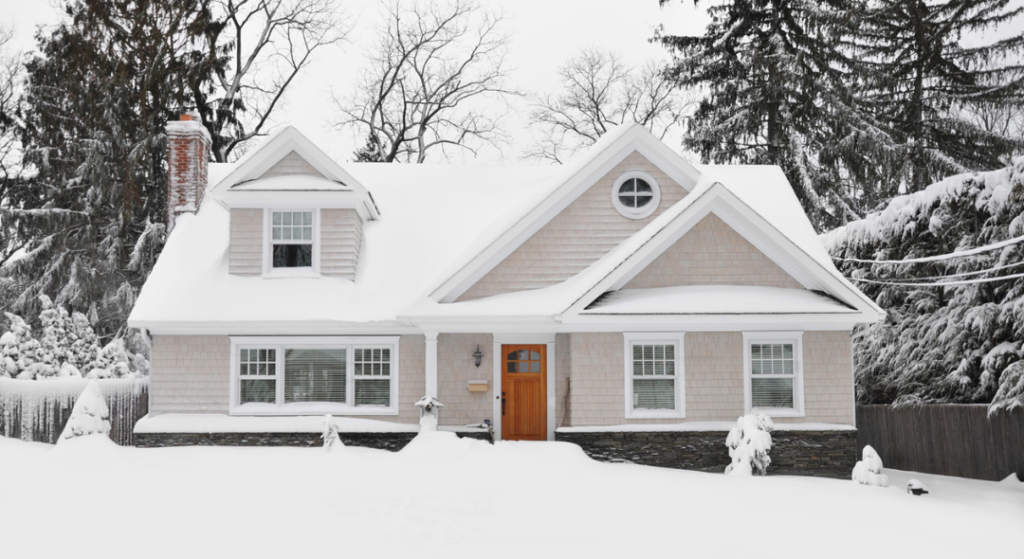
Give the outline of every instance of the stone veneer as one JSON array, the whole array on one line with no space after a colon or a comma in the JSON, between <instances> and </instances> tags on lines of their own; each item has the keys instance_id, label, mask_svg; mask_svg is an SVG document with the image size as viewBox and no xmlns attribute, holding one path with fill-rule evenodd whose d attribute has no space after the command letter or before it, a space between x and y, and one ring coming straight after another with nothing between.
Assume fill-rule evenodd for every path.
<instances>
[{"instance_id":1,"label":"stone veneer","mask_svg":"<svg viewBox=\"0 0 1024 559\"><path fill-rule=\"evenodd\" d=\"M723 472L730 460L725 442L727 431L561 432L556 431L556 440L579 445L587 455L596 460L610 462L621 462L709 472ZM769 475L800 475L849 479L857 459L857 430L819 431L776 431L772 433L773 447L769 454L772 462L767 471Z\"/></svg>"},{"instance_id":2,"label":"stone veneer","mask_svg":"<svg viewBox=\"0 0 1024 559\"><path fill-rule=\"evenodd\" d=\"M463 301L517 291L540 288L559 283L578 273L649 223L685 196L687 191L638 152L633 152L540 229L457 299ZM611 190L615 181L624 173L633 170L642 170L655 178L661 190L661 201L654 214L642 219L631 219L623 216L613 207Z\"/></svg>"},{"instance_id":3,"label":"stone veneer","mask_svg":"<svg viewBox=\"0 0 1024 559\"><path fill-rule=\"evenodd\" d=\"M134 446L147 448L183 446L280 446L303 447L323 447L323 441L320 433L136 433ZM338 433L343 445L364 447L395 451L402 450L418 433L410 432L369 432L365 433ZM455 434L461 438L470 438L490 441L489 433L469 432L459 432Z\"/></svg>"},{"instance_id":4,"label":"stone veneer","mask_svg":"<svg viewBox=\"0 0 1024 559\"><path fill-rule=\"evenodd\" d=\"M696 285L742 285L779 287L803 289L802 285L713 213L710 213L624 285L623 289L636 289Z\"/></svg>"}]
</instances>

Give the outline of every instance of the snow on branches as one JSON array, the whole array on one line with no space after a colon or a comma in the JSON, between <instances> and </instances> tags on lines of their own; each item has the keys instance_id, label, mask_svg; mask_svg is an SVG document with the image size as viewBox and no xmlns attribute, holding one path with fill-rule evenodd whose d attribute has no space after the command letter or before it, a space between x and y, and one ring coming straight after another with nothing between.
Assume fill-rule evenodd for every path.
<instances>
[{"instance_id":1,"label":"snow on branches","mask_svg":"<svg viewBox=\"0 0 1024 559\"><path fill-rule=\"evenodd\" d=\"M10 328L0 336L0 376L29 380L67 377L104 378L121 378L131 375L147 375L150 368L145 354L149 349L148 339L140 332L131 330L127 339L119 336L102 347L88 317L78 312L69 314L66 309L54 305L48 297L41 295L39 321L41 325L41 337L34 338L31 326L21 317L9 312L4 313Z\"/></svg>"},{"instance_id":2,"label":"snow on branches","mask_svg":"<svg viewBox=\"0 0 1024 559\"><path fill-rule=\"evenodd\" d=\"M773 423L769 417L763 414L759 415L749 414L738 418L737 425L730 430L726 440L731 463L725 470L726 475L750 476L754 473L765 475L767 469L771 462L769 455L772 445L771 432L774 428Z\"/></svg>"},{"instance_id":3,"label":"snow on branches","mask_svg":"<svg viewBox=\"0 0 1024 559\"><path fill-rule=\"evenodd\" d=\"M994 171L952 176L912 194L896 197L880 210L827 234L823 241L840 269L888 312L884 321L855 331L855 365L858 402L868 404L961 403L990 403L990 413L1024 405L1024 279L1017 273L1024 270L1024 243L1016 242L980 253L973 248L997 245L1024 235L1024 158L1017 158L1009 167ZM978 283L949 282L947 278L982 279ZM935 255L955 255L943 260L934 259Z\"/></svg>"}]
</instances>

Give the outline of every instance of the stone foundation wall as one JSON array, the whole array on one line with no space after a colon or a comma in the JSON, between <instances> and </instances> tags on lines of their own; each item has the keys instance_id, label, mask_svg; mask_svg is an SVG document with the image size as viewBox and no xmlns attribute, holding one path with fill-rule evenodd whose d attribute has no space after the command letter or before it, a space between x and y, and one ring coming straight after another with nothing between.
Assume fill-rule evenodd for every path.
<instances>
[{"instance_id":1,"label":"stone foundation wall","mask_svg":"<svg viewBox=\"0 0 1024 559\"><path fill-rule=\"evenodd\" d=\"M135 446L147 448L182 446L279 446L302 447L321 447L323 443L320 433L140 433L135 433ZM401 450L416 436L416 432L383 432L381 433L339 433L340 440L347 446L365 447L393 451ZM469 432L456 434L461 438L471 438L489 441L488 433Z\"/></svg>"},{"instance_id":2,"label":"stone foundation wall","mask_svg":"<svg viewBox=\"0 0 1024 559\"><path fill-rule=\"evenodd\" d=\"M723 472L730 461L725 443L727 431L663 431L656 432L556 432L556 440L578 444L592 459L610 462L623 462L709 472ZM841 431L776 431L772 433L773 447L770 453L772 462L767 474L790 475L801 475L849 479L857 458L857 432L853 430Z\"/></svg>"}]
</instances>

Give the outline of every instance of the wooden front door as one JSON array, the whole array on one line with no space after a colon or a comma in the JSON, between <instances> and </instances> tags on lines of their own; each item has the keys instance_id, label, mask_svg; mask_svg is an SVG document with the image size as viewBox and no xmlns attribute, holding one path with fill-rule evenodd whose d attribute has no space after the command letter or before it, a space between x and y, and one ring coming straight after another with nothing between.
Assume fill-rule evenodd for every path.
<instances>
[{"instance_id":1,"label":"wooden front door","mask_svg":"<svg viewBox=\"0 0 1024 559\"><path fill-rule=\"evenodd\" d=\"M532 345L502 345L502 438L506 440L546 440L546 399L546 344L534 344Z\"/></svg>"}]
</instances>

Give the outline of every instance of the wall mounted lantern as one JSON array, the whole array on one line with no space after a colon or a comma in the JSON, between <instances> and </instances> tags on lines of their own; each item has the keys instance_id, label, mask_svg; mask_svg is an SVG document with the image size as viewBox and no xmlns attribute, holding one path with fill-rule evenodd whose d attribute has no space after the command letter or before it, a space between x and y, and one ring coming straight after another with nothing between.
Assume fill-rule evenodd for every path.
<instances>
[{"instance_id":1,"label":"wall mounted lantern","mask_svg":"<svg viewBox=\"0 0 1024 559\"><path fill-rule=\"evenodd\" d=\"M474 359L475 366L478 367L480 366L483 355L478 344L475 351L472 355Z\"/></svg>"}]
</instances>

